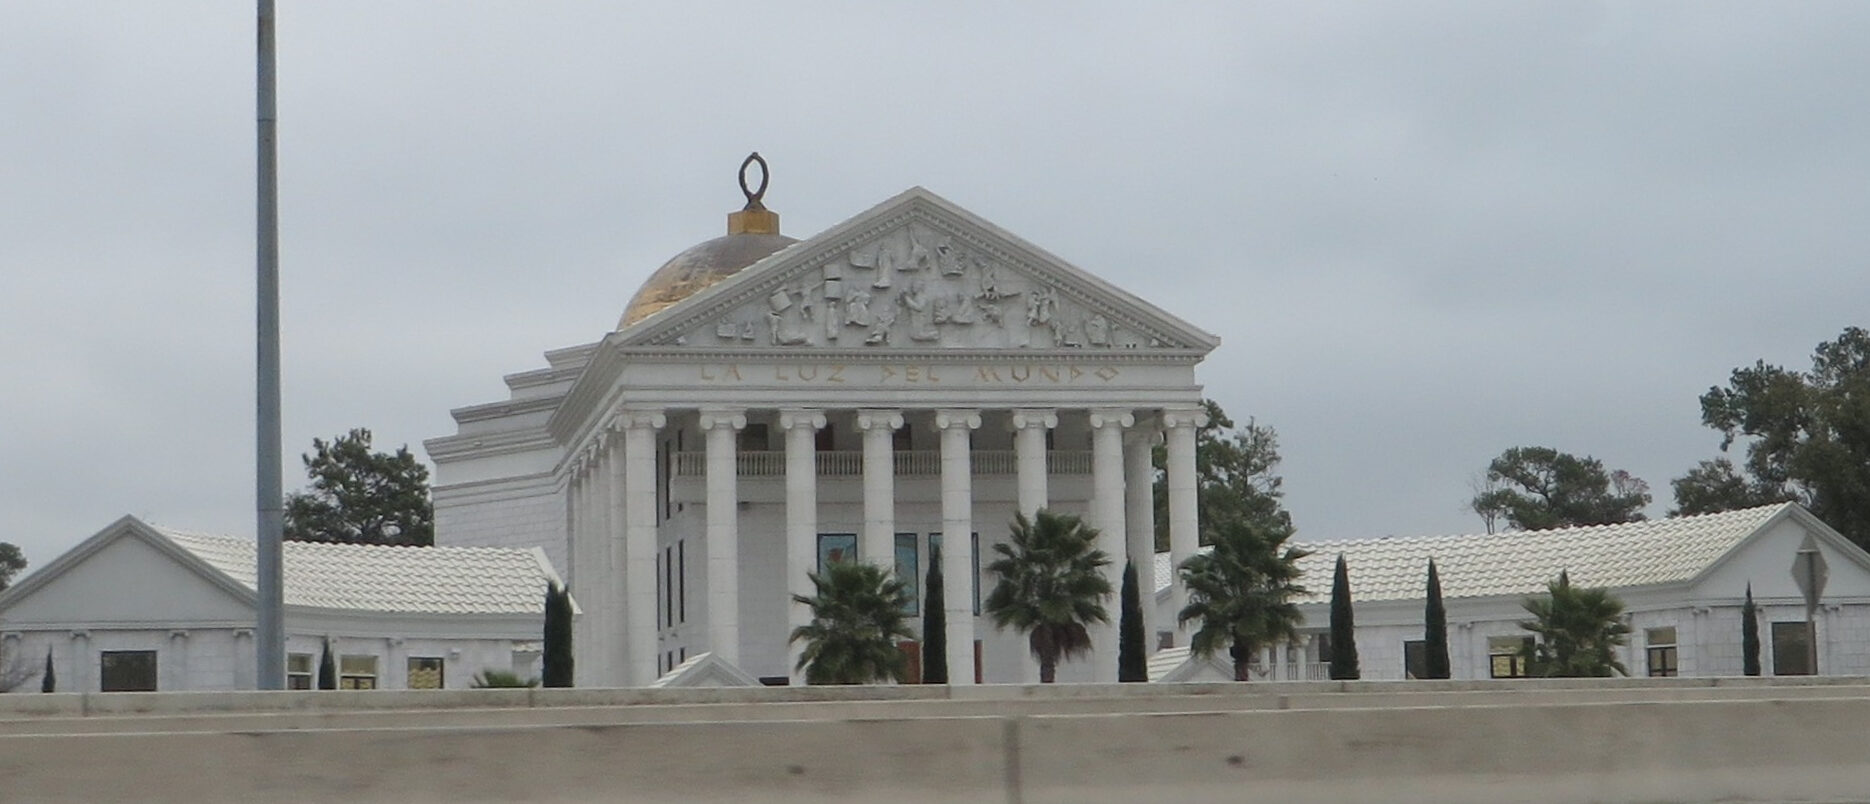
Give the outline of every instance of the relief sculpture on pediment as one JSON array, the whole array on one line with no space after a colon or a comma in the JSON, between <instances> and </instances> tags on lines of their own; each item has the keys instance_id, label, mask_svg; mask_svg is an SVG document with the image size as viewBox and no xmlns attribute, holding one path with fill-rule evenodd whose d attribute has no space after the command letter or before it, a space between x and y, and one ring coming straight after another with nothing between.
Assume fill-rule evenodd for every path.
<instances>
[{"instance_id":1,"label":"relief sculpture on pediment","mask_svg":"<svg viewBox=\"0 0 1870 804\"><path fill-rule=\"evenodd\" d=\"M714 327L715 343L796 348L852 348L910 345L961 348L1126 348L1140 345L1138 334L1124 328L1109 315L1062 294L1058 286L1044 282L949 233L914 222L828 257L794 275L787 285L767 292L765 300L728 315Z\"/></svg>"}]
</instances>

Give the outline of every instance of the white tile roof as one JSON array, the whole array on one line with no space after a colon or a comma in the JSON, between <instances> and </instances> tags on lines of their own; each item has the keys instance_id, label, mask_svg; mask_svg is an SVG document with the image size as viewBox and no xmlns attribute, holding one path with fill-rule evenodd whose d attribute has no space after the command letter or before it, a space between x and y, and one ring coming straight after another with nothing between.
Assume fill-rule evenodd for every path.
<instances>
[{"instance_id":1,"label":"white tile roof","mask_svg":"<svg viewBox=\"0 0 1870 804\"><path fill-rule=\"evenodd\" d=\"M1299 562L1311 596L1300 602L1327 601L1336 558L1341 552L1347 560L1353 600L1420 600L1424 594L1427 560L1435 559L1445 598L1538 594L1564 569L1576 584L1616 588L1683 582L1693 578L1790 505L1779 504L1722 513L1611 525L1433 537L1387 537L1357 540L1292 543L1312 553ZM1165 589L1172 578L1167 554L1156 555L1157 590Z\"/></svg>"},{"instance_id":2,"label":"white tile roof","mask_svg":"<svg viewBox=\"0 0 1870 804\"><path fill-rule=\"evenodd\" d=\"M282 548L285 605L334 609L405 613L463 614L542 614L545 587L553 575L541 552L530 549L467 547L404 547L296 542L286 542ZM153 526L158 533L251 590L256 587L256 542L251 539L209 535Z\"/></svg>"}]
</instances>

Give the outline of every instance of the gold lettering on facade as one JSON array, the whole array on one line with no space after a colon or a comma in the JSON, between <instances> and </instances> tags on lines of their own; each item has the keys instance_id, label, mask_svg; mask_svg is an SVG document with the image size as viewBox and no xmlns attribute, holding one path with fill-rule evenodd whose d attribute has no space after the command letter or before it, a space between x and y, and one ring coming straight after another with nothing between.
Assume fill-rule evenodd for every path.
<instances>
[{"instance_id":1,"label":"gold lettering on facade","mask_svg":"<svg viewBox=\"0 0 1870 804\"><path fill-rule=\"evenodd\" d=\"M1051 367L1041 366L1039 372L1042 378L1055 384L1060 381L1060 375L1056 368Z\"/></svg>"},{"instance_id":2,"label":"gold lettering on facade","mask_svg":"<svg viewBox=\"0 0 1870 804\"><path fill-rule=\"evenodd\" d=\"M845 368L841 363L830 367L831 371L826 381L834 383L844 383L846 380L842 377L842 373Z\"/></svg>"},{"instance_id":3,"label":"gold lettering on facade","mask_svg":"<svg viewBox=\"0 0 1870 804\"><path fill-rule=\"evenodd\" d=\"M1031 368L1029 365L1017 365L1009 368L1008 374L1013 381L1019 383L1024 383L1030 378Z\"/></svg>"},{"instance_id":4,"label":"gold lettering on facade","mask_svg":"<svg viewBox=\"0 0 1870 804\"><path fill-rule=\"evenodd\" d=\"M797 372L799 380L805 382L815 381L817 379L819 367L814 364L806 364L798 367Z\"/></svg>"},{"instance_id":5,"label":"gold lettering on facade","mask_svg":"<svg viewBox=\"0 0 1870 804\"><path fill-rule=\"evenodd\" d=\"M977 367L976 381L986 383L999 383L1003 381L997 369L989 367Z\"/></svg>"}]
</instances>

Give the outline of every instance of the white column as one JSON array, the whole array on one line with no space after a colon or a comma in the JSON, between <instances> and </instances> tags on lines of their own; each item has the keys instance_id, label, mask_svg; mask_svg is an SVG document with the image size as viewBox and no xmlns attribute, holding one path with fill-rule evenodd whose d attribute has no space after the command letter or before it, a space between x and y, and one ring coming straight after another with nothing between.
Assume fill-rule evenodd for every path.
<instances>
[{"instance_id":1,"label":"white column","mask_svg":"<svg viewBox=\"0 0 1870 804\"><path fill-rule=\"evenodd\" d=\"M1122 409L1099 409L1090 411L1088 421L1093 431L1093 476L1092 525L1099 533L1096 546L1111 560L1104 571L1114 593L1120 589L1122 564L1127 549L1124 486L1123 430L1134 422L1132 412ZM1111 617L1108 623L1091 627L1093 679L1099 682L1117 681L1118 601L1114 594L1105 606Z\"/></svg>"},{"instance_id":2,"label":"white column","mask_svg":"<svg viewBox=\"0 0 1870 804\"><path fill-rule=\"evenodd\" d=\"M971 547L973 529L971 487L971 431L979 427L981 418L978 410L938 410L934 419L940 434L941 493L944 593L948 672L951 685L970 685L974 683L973 645L975 637L972 589L975 582Z\"/></svg>"},{"instance_id":3,"label":"white column","mask_svg":"<svg viewBox=\"0 0 1870 804\"><path fill-rule=\"evenodd\" d=\"M1181 579L1180 566L1197 551L1199 527L1198 512L1196 450L1197 430L1208 422L1206 412L1198 408L1164 411L1163 422L1167 432L1166 445L1166 481L1168 496L1171 564L1175 569L1171 586L1171 611L1178 612L1187 605L1187 590ZM1187 631L1177 624L1176 645L1187 645Z\"/></svg>"},{"instance_id":4,"label":"white column","mask_svg":"<svg viewBox=\"0 0 1870 804\"><path fill-rule=\"evenodd\" d=\"M655 680L657 667L657 641L656 560L658 536L656 509L655 444L657 433L667 422L661 410L626 410L619 412L618 422L623 432L624 492L624 583L628 673L624 675L625 683L642 686Z\"/></svg>"},{"instance_id":5,"label":"white column","mask_svg":"<svg viewBox=\"0 0 1870 804\"><path fill-rule=\"evenodd\" d=\"M1015 443L1017 482L1017 509L1030 519L1041 509L1049 504L1048 472L1046 444L1046 433L1057 425L1056 410L1019 409L1012 411L1011 424L1015 431Z\"/></svg>"},{"instance_id":6,"label":"white column","mask_svg":"<svg viewBox=\"0 0 1870 804\"><path fill-rule=\"evenodd\" d=\"M815 567L818 520L816 485L816 431L826 426L826 418L822 412L814 410L782 410L779 419L781 428L785 431L786 543L786 590L789 595L811 596L815 591L808 575ZM795 628L809 624L812 614L808 606L788 601L788 634ZM787 670L795 685L804 683L803 673L796 669L803 645L794 643L788 646Z\"/></svg>"},{"instance_id":7,"label":"white column","mask_svg":"<svg viewBox=\"0 0 1870 804\"><path fill-rule=\"evenodd\" d=\"M703 409L698 420L706 435L705 481L706 485L705 524L707 545L709 648L718 658L738 666L739 633L738 544L737 525L738 519L736 441L738 432L747 423L743 410Z\"/></svg>"},{"instance_id":8,"label":"white column","mask_svg":"<svg viewBox=\"0 0 1870 804\"><path fill-rule=\"evenodd\" d=\"M1157 434L1154 422L1141 423L1130 431L1125 441L1124 469L1127 557L1135 567L1142 613L1145 653L1155 653L1157 624L1153 621L1155 585L1154 580L1155 528L1153 484L1154 474L1152 454Z\"/></svg>"},{"instance_id":9,"label":"white column","mask_svg":"<svg viewBox=\"0 0 1870 804\"><path fill-rule=\"evenodd\" d=\"M862 433L863 487L863 525L858 552L861 559L885 568L893 568L893 550L895 523L893 432L905 424L900 410L861 409L857 415L857 425Z\"/></svg>"},{"instance_id":10,"label":"white column","mask_svg":"<svg viewBox=\"0 0 1870 804\"><path fill-rule=\"evenodd\" d=\"M1036 516L1037 511L1049 505L1049 473L1046 437L1048 431L1057 426L1056 409L1017 409L1012 411L1011 424L1015 431L1015 443L1018 511L1030 519ZM1038 683L1040 679L1038 661L1027 651L1018 651L1022 679L1023 683Z\"/></svg>"}]
</instances>

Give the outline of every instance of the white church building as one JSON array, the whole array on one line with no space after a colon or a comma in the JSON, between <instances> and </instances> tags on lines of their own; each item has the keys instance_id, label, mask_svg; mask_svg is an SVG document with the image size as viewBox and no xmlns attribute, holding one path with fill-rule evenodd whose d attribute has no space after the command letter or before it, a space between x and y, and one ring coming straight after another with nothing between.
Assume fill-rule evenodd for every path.
<instances>
[{"instance_id":1,"label":"white church building","mask_svg":"<svg viewBox=\"0 0 1870 804\"><path fill-rule=\"evenodd\" d=\"M1148 570L1154 557L1151 449L1166 440L1171 554L1184 558L1196 549L1195 442L1203 394L1194 372L1219 339L921 188L912 188L803 241L780 235L778 215L763 207L764 162L753 156L741 168L746 207L728 216L727 234L682 251L648 278L611 330L593 321L595 341L547 352L545 366L506 376L508 398L454 410L457 433L425 442L432 460L438 545L541 547L565 573L584 610L575 632L580 686L646 685L701 654L767 683L799 683L787 634L809 617L788 595L811 590L805 573L841 557L877 563L915 580L918 615L927 563L940 543L946 585L948 665L953 683L1036 681L1023 636L995 631L978 610L992 545L1005 539L1016 512L1046 508L1082 516L1102 533L1100 548ZM1060 680L1115 680L1115 625L1094 632L1094 658L1061 666ZM762 172L759 189L746 186L753 164ZM1110 567L1114 589L1123 563Z\"/></svg>"}]
</instances>

